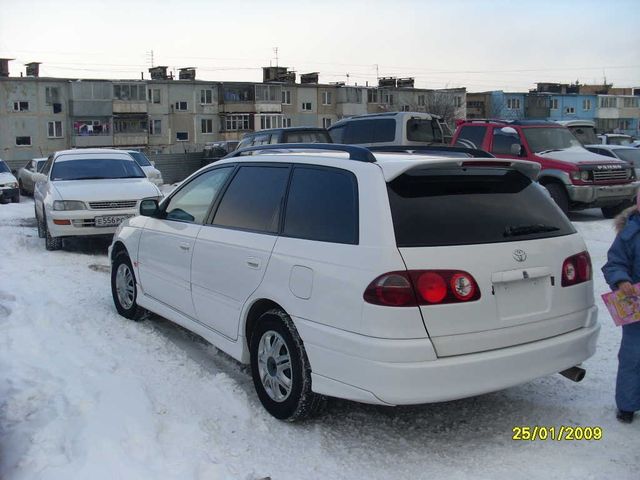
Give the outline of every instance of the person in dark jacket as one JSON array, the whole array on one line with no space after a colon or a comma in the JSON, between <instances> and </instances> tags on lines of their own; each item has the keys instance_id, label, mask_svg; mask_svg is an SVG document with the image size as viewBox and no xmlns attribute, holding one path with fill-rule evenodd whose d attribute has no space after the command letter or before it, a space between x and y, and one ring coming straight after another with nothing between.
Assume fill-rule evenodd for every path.
<instances>
[{"instance_id":1,"label":"person in dark jacket","mask_svg":"<svg viewBox=\"0 0 640 480\"><path fill-rule=\"evenodd\" d=\"M638 198L638 205L623 211L614 221L617 233L616 237L608 252L608 261L602 268L605 279L612 290L621 290L627 297L635 297L640 296L640 289L636 289L633 284L640 282L640 198ZM622 326L622 339L618 357L619 362L616 385L617 418L622 422L630 424L633 420L634 412L640 410L640 321Z\"/></svg>"}]
</instances>

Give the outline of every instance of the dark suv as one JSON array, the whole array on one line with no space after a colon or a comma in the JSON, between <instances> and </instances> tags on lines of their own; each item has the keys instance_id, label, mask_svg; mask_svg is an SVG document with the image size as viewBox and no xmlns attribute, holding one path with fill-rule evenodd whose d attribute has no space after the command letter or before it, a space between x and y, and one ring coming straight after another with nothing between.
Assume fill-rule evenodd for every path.
<instances>
[{"instance_id":1,"label":"dark suv","mask_svg":"<svg viewBox=\"0 0 640 480\"><path fill-rule=\"evenodd\" d=\"M285 128L267 129L245 134L236 149L241 149L246 147L263 145L268 144L297 143L333 143L326 129L314 127L291 127Z\"/></svg>"},{"instance_id":2,"label":"dark suv","mask_svg":"<svg viewBox=\"0 0 640 480\"><path fill-rule=\"evenodd\" d=\"M596 154L587 150L567 128L555 122L527 120L512 121L489 119L473 119L459 122L451 144L458 146L483 149L498 157L533 161L542 165L538 181L545 186L560 208L565 212L596 207L601 209L604 216L610 219L632 202L636 194L637 186L634 169L626 162Z\"/></svg>"}]
</instances>

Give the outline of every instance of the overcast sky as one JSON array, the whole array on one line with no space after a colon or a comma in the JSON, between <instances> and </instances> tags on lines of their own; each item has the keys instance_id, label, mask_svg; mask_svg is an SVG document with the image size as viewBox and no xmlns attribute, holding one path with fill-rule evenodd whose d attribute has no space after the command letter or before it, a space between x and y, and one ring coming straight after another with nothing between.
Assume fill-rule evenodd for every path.
<instances>
[{"instance_id":1,"label":"overcast sky","mask_svg":"<svg viewBox=\"0 0 640 480\"><path fill-rule=\"evenodd\" d=\"M41 75L78 78L139 78L151 65L151 50L154 64L175 68L197 66L197 79L261 81L261 66L276 65L275 46L278 50L278 64L295 69L299 73L319 71L321 83L341 81L374 85L378 76L415 77L417 87L436 88L465 86L470 92L497 89L516 91L532 88L537 81L594 83L605 80L618 86L640 86L640 2L636 0L524 0L518 1L496 0L387 0L383 1L317 0L244 1L188 0L84 0L0 0L0 57L17 59L9 64L11 76L18 76L28 61L41 61Z\"/></svg>"}]
</instances>

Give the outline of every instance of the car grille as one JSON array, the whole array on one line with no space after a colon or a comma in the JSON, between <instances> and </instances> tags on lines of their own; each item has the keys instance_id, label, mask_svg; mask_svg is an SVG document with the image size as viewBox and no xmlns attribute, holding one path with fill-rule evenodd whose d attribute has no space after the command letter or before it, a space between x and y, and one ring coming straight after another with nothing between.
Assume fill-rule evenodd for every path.
<instances>
[{"instance_id":1,"label":"car grille","mask_svg":"<svg viewBox=\"0 0 640 480\"><path fill-rule=\"evenodd\" d=\"M137 205L137 200L125 200L121 201L105 201L89 202L90 208L95 210L108 209L128 209L133 208Z\"/></svg>"},{"instance_id":2,"label":"car grille","mask_svg":"<svg viewBox=\"0 0 640 480\"><path fill-rule=\"evenodd\" d=\"M623 169L621 170L613 170L597 171L593 171L594 182L598 183L622 180L627 180L631 179L631 170L627 169Z\"/></svg>"}]
</instances>

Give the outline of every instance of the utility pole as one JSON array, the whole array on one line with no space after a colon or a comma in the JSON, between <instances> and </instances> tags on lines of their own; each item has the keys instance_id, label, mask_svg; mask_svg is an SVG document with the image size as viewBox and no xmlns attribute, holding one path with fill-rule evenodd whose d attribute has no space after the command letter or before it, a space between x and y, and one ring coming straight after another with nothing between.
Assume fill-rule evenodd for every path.
<instances>
[{"instance_id":1,"label":"utility pole","mask_svg":"<svg viewBox=\"0 0 640 480\"><path fill-rule=\"evenodd\" d=\"M154 52L155 51L151 50L147 52L147 56L152 68L154 67Z\"/></svg>"},{"instance_id":2,"label":"utility pole","mask_svg":"<svg viewBox=\"0 0 640 480\"><path fill-rule=\"evenodd\" d=\"M274 47L273 50L275 54L276 67L278 67L279 63L278 65L278 47Z\"/></svg>"}]
</instances>

